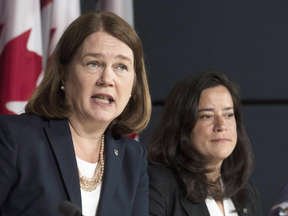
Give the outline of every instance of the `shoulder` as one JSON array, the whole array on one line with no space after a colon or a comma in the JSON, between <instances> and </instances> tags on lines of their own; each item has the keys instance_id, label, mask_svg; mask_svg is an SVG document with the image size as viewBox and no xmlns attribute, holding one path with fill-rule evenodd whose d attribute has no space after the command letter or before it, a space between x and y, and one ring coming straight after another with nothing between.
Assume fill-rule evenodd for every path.
<instances>
[{"instance_id":1,"label":"shoulder","mask_svg":"<svg viewBox=\"0 0 288 216\"><path fill-rule=\"evenodd\" d=\"M142 143L135 140L131 138L124 135L119 134L115 134L110 130L108 129L106 133L106 134L108 137L108 139L112 139L110 138L113 137L114 141L122 145L125 145L125 152L130 155L130 154L136 156L143 155L146 159L146 155L147 153L146 148Z\"/></svg>"},{"instance_id":2,"label":"shoulder","mask_svg":"<svg viewBox=\"0 0 288 216\"><path fill-rule=\"evenodd\" d=\"M144 172L148 180L147 169L147 153L146 149L144 145L126 136L118 134L114 134L111 130L107 129L105 133L105 153L107 160L112 159L109 163L113 161L115 162L115 156L122 161L122 168L132 173L136 176Z\"/></svg>"},{"instance_id":3,"label":"shoulder","mask_svg":"<svg viewBox=\"0 0 288 216\"><path fill-rule=\"evenodd\" d=\"M148 173L152 175L150 176L154 176L158 178L175 178L172 169L169 168L165 166L152 164L149 164L148 167Z\"/></svg>"},{"instance_id":4,"label":"shoulder","mask_svg":"<svg viewBox=\"0 0 288 216\"><path fill-rule=\"evenodd\" d=\"M172 169L168 168L164 166L156 165L149 164L147 169L150 182L150 185L157 185L164 188L170 187L171 189L173 188L178 190L178 182L175 174Z\"/></svg>"},{"instance_id":5,"label":"shoulder","mask_svg":"<svg viewBox=\"0 0 288 216\"><path fill-rule=\"evenodd\" d=\"M141 152L146 151L146 148L142 143L131 138L123 135L121 135L122 140L125 142L128 148L134 151L138 151L137 152L140 150Z\"/></svg>"},{"instance_id":6,"label":"shoulder","mask_svg":"<svg viewBox=\"0 0 288 216\"><path fill-rule=\"evenodd\" d=\"M49 121L48 120L40 117L40 116L33 115L24 113L20 115L15 115L11 114L7 115L0 115L0 123L2 126L5 125L9 125L12 127L25 127L23 128L34 126L32 125L38 126L42 124L44 124Z\"/></svg>"},{"instance_id":7,"label":"shoulder","mask_svg":"<svg viewBox=\"0 0 288 216\"><path fill-rule=\"evenodd\" d=\"M177 179L177 177L174 173L173 170L168 168L164 166L156 165L148 165L148 170L147 168L149 179L149 207L150 215L179 215L185 215L184 210L182 206L181 201L183 198Z\"/></svg>"},{"instance_id":8,"label":"shoulder","mask_svg":"<svg viewBox=\"0 0 288 216\"><path fill-rule=\"evenodd\" d=\"M45 128L50 129L52 124L57 124L58 126L53 128L58 132L62 130L61 125L65 124L66 131L70 129L67 126L67 120L63 119L58 120L54 119L43 118L39 116L35 115L27 114L23 114L19 115L0 115L0 140L4 140L8 138L16 143L21 143L22 147L29 145L38 145L40 140L44 143L47 139L46 135ZM11 141L6 143L12 143Z\"/></svg>"},{"instance_id":9,"label":"shoulder","mask_svg":"<svg viewBox=\"0 0 288 216\"><path fill-rule=\"evenodd\" d=\"M251 182L247 182L244 186L242 190L240 191L244 192L243 196L245 197L246 203L247 206L249 210L247 211L250 211L251 215L256 215L254 216L262 215L262 211L260 202L260 198L257 190L253 185Z\"/></svg>"},{"instance_id":10,"label":"shoulder","mask_svg":"<svg viewBox=\"0 0 288 216\"><path fill-rule=\"evenodd\" d=\"M258 199L258 192L257 190L252 183L248 181L244 186L243 189L249 197L254 199Z\"/></svg>"},{"instance_id":11,"label":"shoulder","mask_svg":"<svg viewBox=\"0 0 288 216\"><path fill-rule=\"evenodd\" d=\"M38 132L40 127L41 128L46 125L48 125L48 122L45 122L41 117L34 115L26 114L22 114L20 115L0 115L0 134L7 136L27 137L31 136L32 133L36 133L37 130Z\"/></svg>"}]
</instances>

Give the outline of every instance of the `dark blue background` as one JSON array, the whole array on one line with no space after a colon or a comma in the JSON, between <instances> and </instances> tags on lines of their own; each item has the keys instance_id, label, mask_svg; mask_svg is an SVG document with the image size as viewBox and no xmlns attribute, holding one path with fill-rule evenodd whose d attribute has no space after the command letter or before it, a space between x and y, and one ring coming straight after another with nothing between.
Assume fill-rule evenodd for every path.
<instances>
[{"instance_id":1,"label":"dark blue background","mask_svg":"<svg viewBox=\"0 0 288 216\"><path fill-rule=\"evenodd\" d=\"M177 82L197 72L209 69L216 69L224 71L230 79L240 85L242 92L244 123L254 149L256 161L256 168L251 180L260 193L264 215L268 213L280 190L288 179L288 84L288 0L282 0L183 0L134 0L134 6L135 28L139 35L143 44L151 94L154 106L151 120L147 129L140 134L140 141L146 144L161 113L162 106L169 92ZM94 0L82 0L82 13L94 7Z\"/></svg>"}]
</instances>

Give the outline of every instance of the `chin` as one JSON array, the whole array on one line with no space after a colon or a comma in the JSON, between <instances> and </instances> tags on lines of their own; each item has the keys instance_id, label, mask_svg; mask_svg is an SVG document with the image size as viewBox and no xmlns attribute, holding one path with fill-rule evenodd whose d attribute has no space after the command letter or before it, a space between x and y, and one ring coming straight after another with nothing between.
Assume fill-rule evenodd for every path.
<instances>
[{"instance_id":1,"label":"chin","mask_svg":"<svg viewBox=\"0 0 288 216\"><path fill-rule=\"evenodd\" d=\"M98 115L94 115L92 116L87 117L92 121L95 122L110 122L112 121L110 116Z\"/></svg>"}]
</instances>

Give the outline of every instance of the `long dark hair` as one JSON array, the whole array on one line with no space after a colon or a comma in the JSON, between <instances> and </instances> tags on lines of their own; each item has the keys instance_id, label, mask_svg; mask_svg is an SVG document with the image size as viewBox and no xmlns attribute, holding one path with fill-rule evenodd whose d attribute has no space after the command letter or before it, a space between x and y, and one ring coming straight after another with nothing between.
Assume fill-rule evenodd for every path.
<instances>
[{"instance_id":1,"label":"long dark hair","mask_svg":"<svg viewBox=\"0 0 288 216\"><path fill-rule=\"evenodd\" d=\"M221 200L224 198L230 198L235 194L239 196L243 193L239 193L247 181L254 167L254 159L251 145L242 122L241 109L241 103L238 90L238 86L228 80L224 73L217 71L210 71L197 74L185 79L176 85L171 91L165 104L158 124L148 144L148 160L150 164L156 164L165 166L172 169L179 181L179 185L187 199L197 203L202 202L207 198L208 193L208 188L215 187L215 183L208 181L205 174L213 170L206 169L207 162L193 147L190 140L190 135L197 121L197 109L201 93L205 89L218 86L223 86L227 88L232 97L237 128L237 143L235 148L231 155L224 160L221 167L221 177L225 187L225 191L214 190L209 192L216 200ZM244 197L240 197L241 204L246 205L241 201Z\"/></svg>"}]
</instances>

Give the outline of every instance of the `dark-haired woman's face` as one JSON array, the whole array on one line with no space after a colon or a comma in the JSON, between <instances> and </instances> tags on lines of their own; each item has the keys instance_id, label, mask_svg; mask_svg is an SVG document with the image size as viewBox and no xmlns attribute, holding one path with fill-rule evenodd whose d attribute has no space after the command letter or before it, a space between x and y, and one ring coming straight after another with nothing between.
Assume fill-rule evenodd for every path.
<instances>
[{"instance_id":1,"label":"dark-haired woman's face","mask_svg":"<svg viewBox=\"0 0 288 216\"><path fill-rule=\"evenodd\" d=\"M198 111L196 124L191 133L190 139L192 144L195 148L203 157L209 161L209 167L218 167L222 165L223 160L229 156L233 151L236 145L237 139L237 135L236 120L235 120L233 103L231 95L227 88L223 86L218 86L216 87L210 88L203 90L201 94L197 111Z\"/></svg>"}]
</instances>

